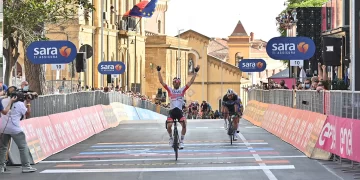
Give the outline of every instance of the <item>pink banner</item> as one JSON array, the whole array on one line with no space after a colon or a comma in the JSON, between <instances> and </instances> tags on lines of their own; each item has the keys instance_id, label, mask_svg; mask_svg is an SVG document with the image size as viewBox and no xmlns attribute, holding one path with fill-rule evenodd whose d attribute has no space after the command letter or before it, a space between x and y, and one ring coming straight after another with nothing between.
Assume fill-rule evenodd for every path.
<instances>
[{"instance_id":1,"label":"pink banner","mask_svg":"<svg viewBox=\"0 0 360 180\"><path fill-rule=\"evenodd\" d=\"M316 147L332 153L344 158L360 162L360 137L358 134L360 131L360 120L351 119L347 118L343 118L331 115L329 115L319 137Z\"/></svg>"},{"instance_id":2,"label":"pink banner","mask_svg":"<svg viewBox=\"0 0 360 180\"><path fill-rule=\"evenodd\" d=\"M26 135L26 139L35 163L36 163L62 150L59 144L58 138L53 128L49 118L48 116L43 116L45 117L40 117L28 119L20 123Z\"/></svg>"},{"instance_id":3,"label":"pink banner","mask_svg":"<svg viewBox=\"0 0 360 180\"><path fill-rule=\"evenodd\" d=\"M96 105L95 107L96 111L98 114L101 121L103 125L104 129L106 129L110 128L110 127L106 119L103 109L101 105Z\"/></svg>"},{"instance_id":4,"label":"pink banner","mask_svg":"<svg viewBox=\"0 0 360 180\"><path fill-rule=\"evenodd\" d=\"M99 116L95 108L96 107L92 107L94 106L90 107L80 108L80 111L85 121L87 121L91 122L93 128L95 132L95 134L102 132L104 129L103 125Z\"/></svg>"},{"instance_id":5,"label":"pink banner","mask_svg":"<svg viewBox=\"0 0 360 180\"><path fill-rule=\"evenodd\" d=\"M62 113L49 115L50 119L51 122L58 138L62 150L67 148L84 140L95 134L94 130L90 121L87 121L83 119L81 114L79 110L72 110L74 111L64 112Z\"/></svg>"}]
</instances>

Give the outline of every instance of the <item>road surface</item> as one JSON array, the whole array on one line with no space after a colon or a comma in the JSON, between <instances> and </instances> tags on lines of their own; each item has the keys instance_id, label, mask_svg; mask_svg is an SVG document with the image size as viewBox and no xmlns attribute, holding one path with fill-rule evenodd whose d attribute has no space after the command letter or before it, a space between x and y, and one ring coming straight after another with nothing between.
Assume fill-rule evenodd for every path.
<instances>
[{"instance_id":1,"label":"road surface","mask_svg":"<svg viewBox=\"0 0 360 180\"><path fill-rule=\"evenodd\" d=\"M10 167L10 171L5 174L0 175L0 179L13 180L75 180L79 179L92 180L171 180L233 180L327 180L354 179L351 174L340 173L341 171L323 164L330 164L333 162L321 162L310 159L290 145L260 128L254 126L245 120L241 120L241 138L231 146L223 126L223 120L188 120L188 131L185 141L185 149L179 151L179 160L175 162L173 150L168 145L168 136L164 126L164 121L124 121L117 127L103 132L90 138L89 139L51 157L34 166L38 168L38 172L29 174L22 174L19 167Z\"/></svg>"}]
</instances>

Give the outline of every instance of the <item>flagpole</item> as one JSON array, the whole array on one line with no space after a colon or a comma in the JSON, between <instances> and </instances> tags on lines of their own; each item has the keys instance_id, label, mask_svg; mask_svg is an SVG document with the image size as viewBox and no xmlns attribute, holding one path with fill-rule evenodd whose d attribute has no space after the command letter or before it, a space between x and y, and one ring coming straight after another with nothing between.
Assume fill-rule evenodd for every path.
<instances>
[{"instance_id":1,"label":"flagpole","mask_svg":"<svg viewBox=\"0 0 360 180\"><path fill-rule=\"evenodd\" d=\"M138 21L132 31L134 31L139 23L141 21L142 17L140 17L139 21Z\"/></svg>"}]
</instances>

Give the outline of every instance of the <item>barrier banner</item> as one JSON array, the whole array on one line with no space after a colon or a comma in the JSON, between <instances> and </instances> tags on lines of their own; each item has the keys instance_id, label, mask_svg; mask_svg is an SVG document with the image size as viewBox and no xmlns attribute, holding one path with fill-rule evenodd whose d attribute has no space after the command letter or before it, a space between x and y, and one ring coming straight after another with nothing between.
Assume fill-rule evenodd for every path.
<instances>
[{"instance_id":1,"label":"barrier banner","mask_svg":"<svg viewBox=\"0 0 360 180\"><path fill-rule=\"evenodd\" d=\"M250 101L250 108L247 107L248 111L244 114L248 115L243 118L247 119L249 116L252 121L248 120L255 125L260 126L283 140L289 143L301 151L309 157L328 160L330 157L330 153L321 150L316 148L315 146L319 136L322 128L326 120L326 115L308 111L296 109L291 108L273 104L263 105L266 103L255 103L252 101Z\"/></svg>"},{"instance_id":2,"label":"barrier banner","mask_svg":"<svg viewBox=\"0 0 360 180\"><path fill-rule=\"evenodd\" d=\"M56 135L49 118L48 116L42 116L44 117L40 117L28 119L25 120L20 122L20 124L26 136L26 140L28 144L34 163L37 163L46 158L62 150L62 148L59 143L58 138Z\"/></svg>"},{"instance_id":3,"label":"barrier banner","mask_svg":"<svg viewBox=\"0 0 360 180\"><path fill-rule=\"evenodd\" d=\"M61 151L77 143L82 141L95 134L94 130L90 121L84 121L81 114L79 110L74 110L72 111L49 115L49 117L60 143L59 143L61 147Z\"/></svg>"},{"instance_id":4,"label":"barrier banner","mask_svg":"<svg viewBox=\"0 0 360 180\"><path fill-rule=\"evenodd\" d=\"M103 125L99 116L95 108L96 107L90 106L92 107L88 107L80 108L80 111L85 121L90 121L94 130L95 134L102 132L104 129Z\"/></svg>"},{"instance_id":5,"label":"barrier banner","mask_svg":"<svg viewBox=\"0 0 360 180\"><path fill-rule=\"evenodd\" d=\"M110 128L110 127L107 121L102 108L101 105L96 105L95 107L94 105L96 112L97 112L102 123L104 129L106 129Z\"/></svg>"},{"instance_id":6,"label":"barrier banner","mask_svg":"<svg viewBox=\"0 0 360 180\"><path fill-rule=\"evenodd\" d=\"M108 123L109 126L111 127L115 127L119 125L119 122L117 118L114 113L115 110L113 110L112 106L108 105L101 105L101 107L102 107L105 118Z\"/></svg>"},{"instance_id":7,"label":"barrier banner","mask_svg":"<svg viewBox=\"0 0 360 180\"><path fill-rule=\"evenodd\" d=\"M249 101L244 111L243 118L249 121L255 125L260 126L254 119L254 118L256 115L256 110L258 102L256 101Z\"/></svg>"},{"instance_id":8,"label":"barrier banner","mask_svg":"<svg viewBox=\"0 0 360 180\"><path fill-rule=\"evenodd\" d=\"M360 130L360 121L355 119L343 118L331 115L329 115L327 119L325 124L322 129L318 140L316 144L316 147L332 153L344 158L359 162L360 160L360 138L356 132Z\"/></svg>"},{"instance_id":9,"label":"barrier banner","mask_svg":"<svg viewBox=\"0 0 360 180\"><path fill-rule=\"evenodd\" d=\"M110 108L111 106L116 117L118 123L124 120L133 120L129 117L130 116L128 115L133 113L130 111L128 112L126 108L126 105L116 102L110 104Z\"/></svg>"}]
</instances>

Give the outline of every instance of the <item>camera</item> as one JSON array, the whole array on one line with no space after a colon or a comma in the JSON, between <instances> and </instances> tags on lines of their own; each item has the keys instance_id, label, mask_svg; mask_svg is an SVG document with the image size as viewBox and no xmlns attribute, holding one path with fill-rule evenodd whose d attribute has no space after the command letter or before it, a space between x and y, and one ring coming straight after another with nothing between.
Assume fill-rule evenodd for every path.
<instances>
[{"instance_id":1,"label":"camera","mask_svg":"<svg viewBox=\"0 0 360 180\"><path fill-rule=\"evenodd\" d=\"M9 95L12 99L13 97L17 97L16 103L17 102L19 101L24 102L26 100L33 100L39 96L36 94L34 95L33 93L32 95L30 91L26 91L18 90L13 92Z\"/></svg>"}]
</instances>

